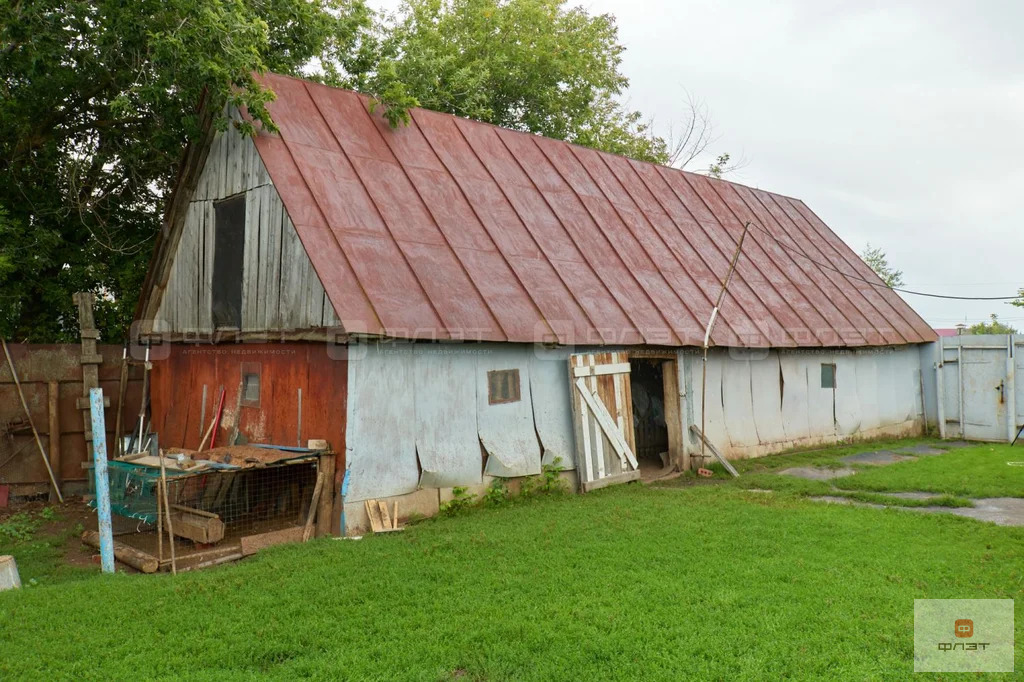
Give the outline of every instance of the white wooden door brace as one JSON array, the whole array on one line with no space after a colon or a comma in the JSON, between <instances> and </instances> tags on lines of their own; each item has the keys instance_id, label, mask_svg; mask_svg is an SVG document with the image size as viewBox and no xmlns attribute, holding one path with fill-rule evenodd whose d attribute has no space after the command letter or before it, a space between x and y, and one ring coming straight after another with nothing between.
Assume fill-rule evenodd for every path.
<instances>
[{"instance_id":1,"label":"white wooden door brace","mask_svg":"<svg viewBox=\"0 0 1024 682\"><path fill-rule=\"evenodd\" d=\"M584 377L576 378L575 384L587 406L594 415L598 423L615 450L620 459L624 464L628 461L634 470L638 467L636 458L626 442L615 421L599 397L586 386Z\"/></svg>"}]
</instances>

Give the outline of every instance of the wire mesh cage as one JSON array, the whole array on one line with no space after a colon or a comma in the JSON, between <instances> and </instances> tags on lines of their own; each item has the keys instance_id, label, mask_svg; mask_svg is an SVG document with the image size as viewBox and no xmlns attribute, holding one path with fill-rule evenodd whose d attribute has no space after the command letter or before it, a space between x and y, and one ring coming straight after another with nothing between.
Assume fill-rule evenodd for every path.
<instances>
[{"instance_id":1,"label":"wire mesh cage","mask_svg":"<svg viewBox=\"0 0 1024 682\"><path fill-rule=\"evenodd\" d=\"M111 509L115 515L136 521L117 539L130 546L148 552L155 550L163 557L163 538L159 530L162 525L165 531L168 514L172 523L175 547L179 554L202 551L212 546L224 547L236 544L245 537L304 525L310 517L318 474L318 457L306 455L271 463L248 466L230 466L204 460L200 472L165 467L167 505L163 505L160 468L151 464L116 460L108 463Z\"/></svg>"}]
</instances>

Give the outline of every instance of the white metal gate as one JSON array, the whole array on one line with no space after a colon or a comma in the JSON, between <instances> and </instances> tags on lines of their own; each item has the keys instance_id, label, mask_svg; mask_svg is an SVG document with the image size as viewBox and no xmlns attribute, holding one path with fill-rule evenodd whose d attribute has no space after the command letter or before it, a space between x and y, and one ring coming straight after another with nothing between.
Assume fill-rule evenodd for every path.
<instances>
[{"instance_id":1,"label":"white metal gate","mask_svg":"<svg viewBox=\"0 0 1024 682\"><path fill-rule=\"evenodd\" d=\"M1015 378L1024 354L1020 352L1024 342L1021 338L1007 335L965 335L952 338L940 338L938 346L938 361L936 365L937 402L940 433L941 437L956 436L969 440L992 441L1008 441L1014 438L1022 420L1017 408L1017 390Z\"/></svg>"},{"instance_id":2,"label":"white metal gate","mask_svg":"<svg viewBox=\"0 0 1024 682\"><path fill-rule=\"evenodd\" d=\"M577 459L577 469L583 492L613 484L640 479L640 474L635 453L629 359L626 352L572 354L569 359L569 370Z\"/></svg>"}]
</instances>

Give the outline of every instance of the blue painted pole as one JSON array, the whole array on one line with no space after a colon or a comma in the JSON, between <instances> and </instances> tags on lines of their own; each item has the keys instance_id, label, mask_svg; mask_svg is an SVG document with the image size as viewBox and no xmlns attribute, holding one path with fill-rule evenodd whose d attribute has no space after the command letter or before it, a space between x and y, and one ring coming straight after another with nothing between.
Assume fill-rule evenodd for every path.
<instances>
[{"instance_id":1,"label":"blue painted pole","mask_svg":"<svg viewBox=\"0 0 1024 682\"><path fill-rule=\"evenodd\" d=\"M104 415L103 393L101 388L90 388L90 399L95 487L99 525L98 529L100 541L101 567L104 573L114 573L114 561L109 484L107 461L105 420Z\"/></svg>"}]
</instances>

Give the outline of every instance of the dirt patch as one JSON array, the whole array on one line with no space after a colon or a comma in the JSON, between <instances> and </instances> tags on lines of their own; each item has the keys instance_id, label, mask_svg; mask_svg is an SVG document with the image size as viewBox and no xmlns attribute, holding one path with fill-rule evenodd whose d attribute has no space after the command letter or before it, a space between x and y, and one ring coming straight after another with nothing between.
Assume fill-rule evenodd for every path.
<instances>
[{"instance_id":1,"label":"dirt patch","mask_svg":"<svg viewBox=\"0 0 1024 682\"><path fill-rule=\"evenodd\" d=\"M98 551L83 544L80 538L81 530L94 530L97 526L96 512L79 498L66 498L65 503L48 503L44 501L33 501L21 502L0 510L0 523L4 523L17 513L28 513L37 518L45 508L51 508L56 516L53 520L46 520L33 532L33 541L59 542L64 562L73 566L92 566L98 562ZM129 572L135 569L125 567Z\"/></svg>"}]
</instances>

